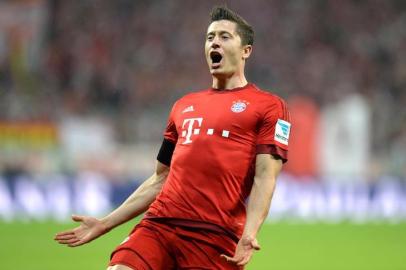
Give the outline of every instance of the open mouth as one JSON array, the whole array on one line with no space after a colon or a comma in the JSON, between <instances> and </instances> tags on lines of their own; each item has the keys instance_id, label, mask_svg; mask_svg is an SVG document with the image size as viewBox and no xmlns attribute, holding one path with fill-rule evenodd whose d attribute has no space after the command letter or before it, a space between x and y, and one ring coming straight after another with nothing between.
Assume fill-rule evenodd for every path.
<instances>
[{"instance_id":1,"label":"open mouth","mask_svg":"<svg viewBox=\"0 0 406 270\"><path fill-rule=\"evenodd\" d=\"M211 58L213 64L215 64L215 66L219 66L220 63L223 57L222 56L220 53L216 51L212 51L210 54L210 58Z\"/></svg>"}]
</instances>

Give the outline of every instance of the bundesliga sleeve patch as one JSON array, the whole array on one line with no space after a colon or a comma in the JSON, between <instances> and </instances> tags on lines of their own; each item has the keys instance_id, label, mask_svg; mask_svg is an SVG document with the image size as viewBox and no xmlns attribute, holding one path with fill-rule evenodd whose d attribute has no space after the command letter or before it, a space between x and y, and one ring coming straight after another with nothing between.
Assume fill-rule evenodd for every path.
<instances>
[{"instance_id":1,"label":"bundesliga sleeve patch","mask_svg":"<svg viewBox=\"0 0 406 270\"><path fill-rule=\"evenodd\" d=\"M281 119L278 119L278 120L275 127L275 133L274 140L285 145L288 145L288 143L290 132L291 124L288 122Z\"/></svg>"}]
</instances>

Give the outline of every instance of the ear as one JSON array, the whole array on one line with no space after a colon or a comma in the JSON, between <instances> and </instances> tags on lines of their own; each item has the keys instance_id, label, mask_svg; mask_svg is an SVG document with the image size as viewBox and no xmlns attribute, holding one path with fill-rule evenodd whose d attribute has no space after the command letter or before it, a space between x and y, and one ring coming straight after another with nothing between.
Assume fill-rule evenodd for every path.
<instances>
[{"instance_id":1,"label":"ear","mask_svg":"<svg viewBox=\"0 0 406 270\"><path fill-rule=\"evenodd\" d=\"M252 45L244 45L243 48L243 53L242 57L244 61L245 60L250 57L252 50Z\"/></svg>"}]
</instances>

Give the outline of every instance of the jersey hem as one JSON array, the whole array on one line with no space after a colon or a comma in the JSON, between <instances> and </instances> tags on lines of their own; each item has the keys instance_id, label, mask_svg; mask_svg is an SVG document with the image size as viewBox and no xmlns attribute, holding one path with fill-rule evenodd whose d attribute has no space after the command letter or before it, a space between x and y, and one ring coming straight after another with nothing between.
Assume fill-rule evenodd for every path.
<instances>
[{"instance_id":1,"label":"jersey hem","mask_svg":"<svg viewBox=\"0 0 406 270\"><path fill-rule=\"evenodd\" d=\"M219 225L209 222L193 220L192 219L188 219L169 217L156 216L151 214L145 214L144 219L155 222L167 224L175 226L179 226L193 229L201 229L216 232L227 236L237 243L239 241L239 237L235 233L228 230L224 228Z\"/></svg>"}]
</instances>

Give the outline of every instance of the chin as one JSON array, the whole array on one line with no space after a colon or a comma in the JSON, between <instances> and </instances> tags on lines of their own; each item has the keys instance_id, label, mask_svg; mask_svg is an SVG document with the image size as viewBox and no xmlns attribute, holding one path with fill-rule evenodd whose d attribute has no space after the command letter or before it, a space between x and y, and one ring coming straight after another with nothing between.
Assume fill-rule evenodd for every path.
<instances>
[{"instance_id":1,"label":"chin","mask_svg":"<svg viewBox=\"0 0 406 270\"><path fill-rule=\"evenodd\" d=\"M218 79L225 79L230 77L230 73L228 73L224 71L218 70L211 70L211 74L212 76L217 78Z\"/></svg>"},{"instance_id":2,"label":"chin","mask_svg":"<svg viewBox=\"0 0 406 270\"><path fill-rule=\"evenodd\" d=\"M216 76L224 76L227 74L221 69L210 69L210 71L211 75Z\"/></svg>"}]
</instances>

